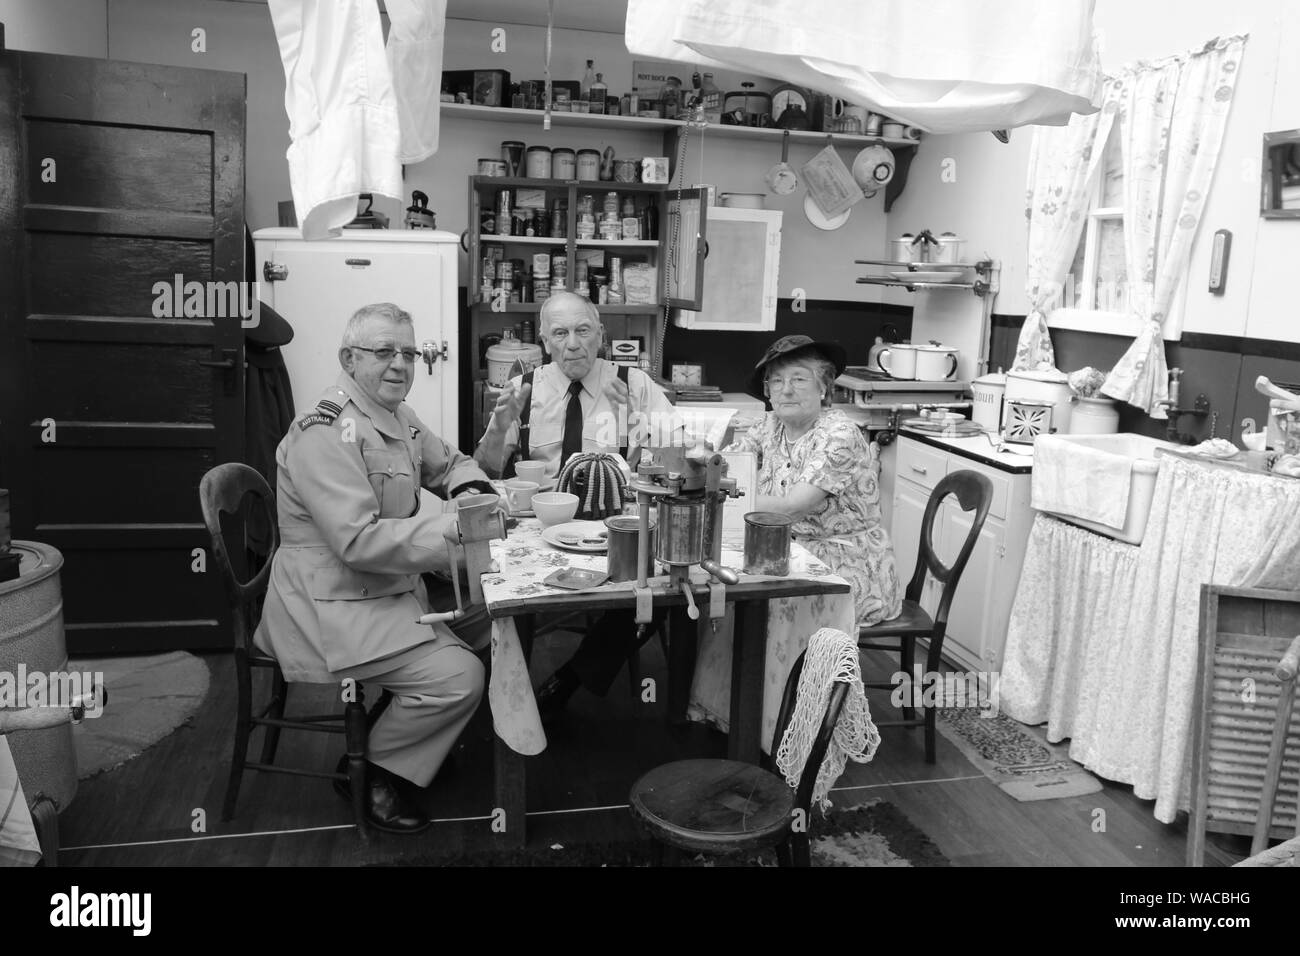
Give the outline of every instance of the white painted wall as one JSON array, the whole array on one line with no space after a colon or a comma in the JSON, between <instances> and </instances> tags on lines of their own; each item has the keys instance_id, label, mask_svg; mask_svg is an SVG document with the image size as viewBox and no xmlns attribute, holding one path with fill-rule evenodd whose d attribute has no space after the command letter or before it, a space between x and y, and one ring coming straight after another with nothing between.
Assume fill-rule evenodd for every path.
<instances>
[{"instance_id":1,"label":"white painted wall","mask_svg":"<svg viewBox=\"0 0 1300 956\"><path fill-rule=\"evenodd\" d=\"M1300 8L1291 0L1240 0L1230 5L1204 0L1097 0L1095 22L1101 34L1104 69L1115 69L1138 58L1153 59L1198 47L1215 36L1250 33L1216 173L1191 257L1184 297L1184 331L1190 331L1300 341L1300 325L1293 313L1294 293L1286 287L1300 257L1300 222L1261 220L1258 215L1262 133L1300 127ZM996 312L1015 315L1027 311L1024 283L1025 262L1024 191L1032 128L1013 130L1011 144L1003 145L987 134L933 137L922 145L908 190L888 217L890 234L922 228L950 229L971 240L970 253L987 250L1003 260L1002 291L995 304ZM1226 292L1218 297L1207 292L1210 248L1215 230L1231 229L1233 237ZM945 183L939 178L944 158L955 160L957 182Z\"/></svg>"},{"instance_id":2,"label":"white painted wall","mask_svg":"<svg viewBox=\"0 0 1300 956\"><path fill-rule=\"evenodd\" d=\"M9 49L101 58L107 56L107 0L0 0L0 20L5 26L5 45Z\"/></svg>"}]
</instances>

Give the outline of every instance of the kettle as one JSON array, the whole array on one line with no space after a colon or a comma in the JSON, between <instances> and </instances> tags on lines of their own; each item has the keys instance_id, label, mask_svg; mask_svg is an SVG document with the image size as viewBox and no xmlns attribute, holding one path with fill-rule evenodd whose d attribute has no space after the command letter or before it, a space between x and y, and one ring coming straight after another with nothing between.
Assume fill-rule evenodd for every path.
<instances>
[{"instance_id":1,"label":"kettle","mask_svg":"<svg viewBox=\"0 0 1300 956\"><path fill-rule=\"evenodd\" d=\"M405 224L409 229L436 229L436 222L435 213L427 208L428 198L426 194L419 190L414 190L412 200L412 205L406 209Z\"/></svg>"}]
</instances>

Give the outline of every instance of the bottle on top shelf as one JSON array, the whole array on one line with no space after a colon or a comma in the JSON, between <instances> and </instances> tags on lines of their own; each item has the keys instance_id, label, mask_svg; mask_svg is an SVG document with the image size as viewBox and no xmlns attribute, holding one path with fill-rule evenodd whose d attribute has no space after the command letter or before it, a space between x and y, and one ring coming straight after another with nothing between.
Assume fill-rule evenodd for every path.
<instances>
[{"instance_id":1,"label":"bottle on top shelf","mask_svg":"<svg viewBox=\"0 0 1300 956\"><path fill-rule=\"evenodd\" d=\"M714 82L712 72L704 73L701 87L702 103L706 121L713 124L721 124L723 109L723 94Z\"/></svg>"},{"instance_id":2,"label":"bottle on top shelf","mask_svg":"<svg viewBox=\"0 0 1300 956\"><path fill-rule=\"evenodd\" d=\"M580 83L580 94L582 99L590 101L590 90L592 85L595 81L595 76L593 70L594 60L588 59L586 62L586 70Z\"/></svg>"},{"instance_id":3,"label":"bottle on top shelf","mask_svg":"<svg viewBox=\"0 0 1300 956\"><path fill-rule=\"evenodd\" d=\"M597 73L595 81L590 85L589 94L589 113L604 114L606 110L607 88L603 81L603 73Z\"/></svg>"}]
</instances>

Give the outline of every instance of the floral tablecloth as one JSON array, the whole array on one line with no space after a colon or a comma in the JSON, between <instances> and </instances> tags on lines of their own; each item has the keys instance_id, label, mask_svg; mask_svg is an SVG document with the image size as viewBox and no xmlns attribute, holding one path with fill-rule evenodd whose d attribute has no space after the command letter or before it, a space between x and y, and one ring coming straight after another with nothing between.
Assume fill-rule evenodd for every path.
<instances>
[{"instance_id":1,"label":"floral tablecloth","mask_svg":"<svg viewBox=\"0 0 1300 956\"><path fill-rule=\"evenodd\" d=\"M847 592L771 601L769 607L762 732L762 747L769 748L785 682L794 661L818 628L831 627L856 634L852 596ZM563 591L542 583L554 570L567 567L606 571L606 555L562 551L543 540L541 523L536 518L522 518L506 539L491 542L492 557L498 569L481 577L489 614L503 602ZM541 753L547 743L519 638L512 617L501 617L492 623L492 667L488 694L496 732L514 751L527 755ZM689 716L726 730L730 707L731 625L735 607L729 606L726 621L719 621L717 630L703 627L691 697ZM790 578L845 582L798 544L792 544ZM743 541L739 535L724 534L721 564L736 569L743 567ZM601 585L601 590L632 590L632 581ZM697 568L692 570L691 582L706 583L710 576ZM697 597L702 619L708 618L707 598ZM762 581L760 576L742 575L744 581Z\"/></svg>"}]
</instances>

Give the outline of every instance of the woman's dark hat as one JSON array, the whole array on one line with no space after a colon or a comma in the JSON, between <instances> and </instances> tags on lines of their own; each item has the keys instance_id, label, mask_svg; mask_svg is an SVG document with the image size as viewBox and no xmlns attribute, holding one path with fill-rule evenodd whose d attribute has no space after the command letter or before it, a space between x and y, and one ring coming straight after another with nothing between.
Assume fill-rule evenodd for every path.
<instances>
[{"instance_id":1,"label":"woman's dark hat","mask_svg":"<svg viewBox=\"0 0 1300 956\"><path fill-rule=\"evenodd\" d=\"M764 395L763 383L766 366L779 358L792 357L794 353L814 352L833 364L837 376L843 373L847 364L847 354L843 347L833 342L819 342L806 335L788 335L779 339L770 346L756 365L750 380L748 390L750 394L759 397Z\"/></svg>"}]
</instances>

